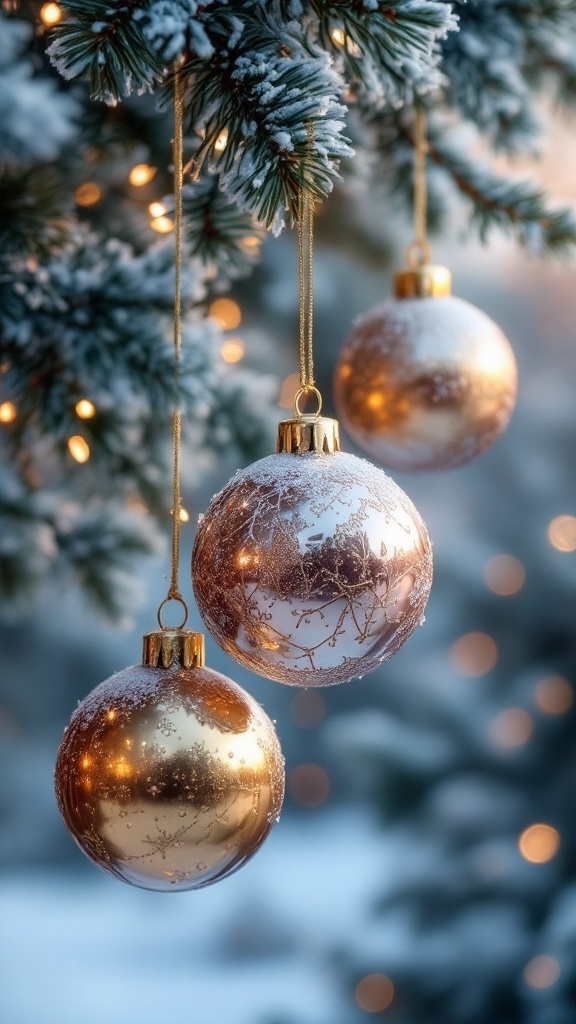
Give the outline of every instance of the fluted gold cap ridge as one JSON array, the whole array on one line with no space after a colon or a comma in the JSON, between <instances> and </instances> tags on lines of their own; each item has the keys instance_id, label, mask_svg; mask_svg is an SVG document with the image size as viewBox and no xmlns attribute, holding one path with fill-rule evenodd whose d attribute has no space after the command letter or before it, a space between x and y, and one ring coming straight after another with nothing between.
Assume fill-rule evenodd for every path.
<instances>
[{"instance_id":1,"label":"fluted gold cap ridge","mask_svg":"<svg viewBox=\"0 0 576 1024\"><path fill-rule=\"evenodd\" d=\"M144 666L169 668L176 663L187 668L196 667L203 667L205 663L205 647L204 634L198 632L176 628L165 628L147 632L143 638L143 649L142 662Z\"/></svg>"},{"instance_id":2,"label":"fluted gold cap ridge","mask_svg":"<svg viewBox=\"0 0 576 1024\"><path fill-rule=\"evenodd\" d=\"M451 273L448 268L440 265L425 264L416 268L403 270L395 275L395 297L400 298L412 298L445 297L451 295Z\"/></svg>"},{"instance_id":3,"label":"fluted gold cap ridge","mask_svg":"<svg viewBox=\"0 0 576 1024\"><path fill-rule=\"evenodd\" d=\"M282 421L278 425L278 433L276 449L276 453L302 454L307 452L330 453L340 451L339 432L339 425L337 420L322 416L301 414L301 416Z\"/></svg>"}]
</instances>

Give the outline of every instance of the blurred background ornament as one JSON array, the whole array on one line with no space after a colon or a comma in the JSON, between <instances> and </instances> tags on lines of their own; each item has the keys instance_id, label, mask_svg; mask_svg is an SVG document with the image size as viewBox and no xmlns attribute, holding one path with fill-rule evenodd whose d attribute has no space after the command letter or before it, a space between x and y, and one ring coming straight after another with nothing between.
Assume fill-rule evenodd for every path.
<instances>
[{"instance_id":1,"label":"blurred background ornament","mask_svg":"<svg viewBox=\"0 0 576 1024\"><path fill-rule=\"evenodd\" d=\"M483 312L467 302L451 295L451 276L448 268L429 264L430 250L426 237L425 120L421 106L416 112L414 196L415 240L408 250L409 268L395 275L395 295L357 319L340 353L334 375L335 405L346 430L362 449L383 464L402 471L448 469L468 463L495 443L507 426L515 404L517 381L516 364L512 349L502 330Z\"/></svg>"},{"instance_id":2,"label":"blurred background ornament","mask_svg":"<svg viewBox=\"0 0 576 1024\"><path fill-rule=\"evenodd\" d=\"M381 470L353 455L340 452L337 421L320 416L322 399L314 384L312 330L313 211L311 201L303 189L299 220L300 315L300 387L294 402L294 418L279 423L277 452L238 472L214 499L199 523L192 559L193 585L198 608L210 632L227 653L253 671L285 684L313 687L343 683L372 670L396 652L422 620L432 580L431 548L425 525L407 495ZM302 414L300 402L312 394L317 402L316 414Z\"/></svg>"},{"instance_id":3,"label":"blurred background ornament","mask_svg":"<svg viewBox=\"0 0 576 1024\"><path fill-rule=\"evenodd\" d=\"M273 726L263 709L232 680L205 667L203 635L182 629L162 629L145 635L143 665L126 668L99 685L76 709L59 748L55 778L57 801L66 825L82 850L96 865L124 881L146 889L168 892L202 888L238 870L259 848L280 815L284 789L283 757Z\"/></svg>"}]
</instances>

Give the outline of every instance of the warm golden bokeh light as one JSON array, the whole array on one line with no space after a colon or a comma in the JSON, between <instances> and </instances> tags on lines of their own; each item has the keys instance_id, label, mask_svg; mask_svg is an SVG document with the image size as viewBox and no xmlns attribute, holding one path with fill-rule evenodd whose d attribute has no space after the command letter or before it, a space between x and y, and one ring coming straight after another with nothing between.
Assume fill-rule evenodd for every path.
<instances>
[{"instance_id":1,"label":"warm golden bokeh light","mask_svg":"<svg viewBox=\"0 0 576 1024\"><path fill-rule=\"evenodd\" d=\"M84 463L88 461L90 457L90 449L88 444L84 438L80 435L75 435L70 437L67 444L71 456L79 463Z\"/></svg>"},{"instance_id":2,"label":"warm golden bokeh light","mask_svg":"<svg viewBox=\"0 0 576 1024\"><path fill-rule=\"evenodd\" d=\"M373 973L362 978L356 986L355 995L356 1001L359 1007L366 1012L373 1013L381 1012L390 1006L394 997L394 985L388 976L378 973Z\"/></svg>"},{"instance_id":3,"label":"warm golden bokeh light","mask_svg":"<svg viewBox=\"0 0 576 1024\"><path fill-rule=\"evenodd\" d=\"M17 409L13 402L8 400L0 403L0 423L6 424L11 423L17 418Z\"/></svg>"},{"instance_id":4,"label":"warm golden bokeh light","mask_svg":"<svg viewBox=\"0 0 576 1024\"><path fill-rule=\"evenodd\" d=\"M526 964L523 973L524 980L528 986L538 989L544 989L553 985L558 981L561 972L559 963L554 957L547 955L540 955L535 957Z\"/></svg>"},{"instance_id":5,"label":"warm golden bokeh light","mask_svg":"<svg viewBox=\"0 0 576 1024\"><path fill-rule=\"evenodd\" d=\"M94 182L85 182L77 187L75 194L76 204L83 207L87 207L97 204L101 198L101 190L99 185Z\"/></svg>"},{"instance_id":6,"label":"warm golden bokeh light","mask_svg":"<svg viewBox=\"0 0 576 1024\"><path fill-rule=\"evenodd\" d=\"M221 327L226 330L232 330L236 328L240 325L242 319L242 315L240 307L236 301L227 297L221 297L212 302L209 308L209 315L212 319L216 320Z\"/></svg>"},{"instance_id":7,"label":"warm golden bokeh light","mask_svg":"<svg viewBox=\"0 0 576 1024\"><path fill-rule=\"evenodd\" d=\"M60 7L55 2L50 2L43 5L40 10L40 19L42 20L43 24L50 27L59 23L62 17L62 12Z\"/></svg>"},{"instance_id":8,"label":"warm golden bokeh light","mask_svg":"<svg viewBox=\"0 0 576 1024\"><path fill-rule=\"evenodd\" d=\"M228 139L228 129L223 129L220 133L215 142L214 147L215 152L220 153L224 151L227 145Z\"/></svg>"},{"instance_id":9,"label":"warm golden bokeh light","mask_svg":"<svg viewBox=\"0 0 576 1024\"><path fill-rule=\"evenodd\" d=\"M283 409L292 409L295 396L300 384L299 374L293 373L286 377L282 382L278 402L278 406Z\"/></svg>"},{"instance_id":10,"label":"warm golden bokeh light","mask_svg":"<svg viewBox=\"0 0 576 1024\"><path fill-rule=\"evenodd\" d=\"M550 825L539 823L531 826L524 830L520 836L518 842L520 852L525 859L531 863L542 864L552 859L558 851L560 843L560 836L557 830Z\"/></svg>"},{"instance_id":11,"label":"warm golden bokeh light","mask_svg":"<svg viewBox=\"0 0 576 1024\"><path fill-rule=\"evenodd\" d=\"M535 691L535 702L540 711L553 715L562 714L570 710L574 701L574 690L569 681L560 676L552 676L542 679L537 685Z\"/></svg>"},{"instance_id":12,"label":"warm golden bokeh light","mask_svg":"<svg viewBox=\"0 0 576 1024\"><path fill-rule=\"evenodd\" d=\"M140 187L145 185L152 181L157 172L156 168L143 163L134 166L131 170L129 176L129 182L134 186Z\"/></svg>"},{"instance_id":13,"label":"warm golden bokeh light","mask_svg":"<svg viewBox=\"0 0 576 1024\"><path fill-rule=\"evenodd\" d=\"M167 208L163 203L158 201L154 201L149 204L148 209L149 213L152 218L159 218L165 216L167 212Z\"/></svg>"},{"instance_id":14,"label":"warm golden bokeh light","mask_svg":"<svg viewBox=\"0 0 576 1024\"><path fill-rule=\"evenodd\" d=\"M241 241L243 248L249 252L257 252L262 244L262 239L255 235L244 237Z\"/></svg>"},{"instance_id":15,"label":"warm golden bokeh light","mask_svg":"<svg viewBox=\"0 0 576 1024\"><path fill-rule=\"evenodd\" d=\"M340 28L334 28L330 31L330 35L333 43L338 47L344 47L346 40L346 36L344 31Z\"/></svg>"},{"instance_id":16,"label":"warm golden bokeh light","mask_svg":"<svg viewBox=\"0 0 576 1024\"><path fill-rule=\"evenodd\" d=\"M524 585L526 576L522 563L514 556L507 554L498 554L489 559L484 568L484 579L486 584L491 591L500 596L511 596L517 593Z\"/></svg>"},{"instance_id":17,"label":"warm golden bokeh light","mask_svg":"<svg viewBox=\"0 0 576 1024\"><path fill-rule=\"evenodd\" d=\"M560 515L553 519L548 526L548 538L552 546L557 550L563 552L572 552L576 550L576 517L569 515Z\"/></svg>"},{"instance_id":18,"label":"warm golden bokeh light","mask_svg":"<svg viewBox=\"0 0 576 1024\"><path fill-rule=\"evenodd\" d=\"M245 351L244 344L241 339L235 338L224 341L221 347L221 355L224 361L228 363L236 363L242 360Z\"/></svg>"},{"instance_id":19,"label":"warm golden bokeh light","mask_svg":"<svg viewBox=\"0 0 576 1024\"><path fill-rule=\"evenodd\" d=\"M78 417L85 420L93 418L96 412L96 409L93 403L87 399L82 399L77 402L75 406L75 411Z\"/></svg>"},{"instance_id":20,"label":"warm golden bokeh light","mask_svg":"<svg viewBox=\"0 0 576 1024\"><path fill-rule=\"evenodd\" d=\"M533 721L529 713L522 708L512 707L504 710L493 720L490 726L490 738L495 746L503 748L516 748L524 745L530 738L533 732Z\"/></svg>"},{"instance_id":21,"label":"warm golden bokeh light","mask_svg":"<svg viewBox=\"0 0 576 1024\"><path fill-rule=\"evenodd\" d=\"M181 522L189 522L190 518L190 516L188 512L185 508L181 507L180 510L179 517Z\"/></svg>"},{"instance_id":22,"label":"warm golden bokeh light","mask_svg":"<svg viewBox=\"0 0 576 1024\"><path fill-rule=\"evenodd\" d=\"M481 676L491 671L495 666L498 660L498 648L494 640L487 634L480 632L473 632L462 635L452 646L450 652L450 659L456 672L466 676Z\"/></svg>"},{"instance_id":23,"label":"warm golden bokeh light","mask_svg":"<svg viewBox=\"0 0 576 1024\"><path fill-rule=\"evenodd\" d=\"M377 391L374 391L369 394L366 399L366 404L369 409L374 410L378 410L383 406L384 402L384 397L382 393Z\"/></svg>"},{"instance_id":24,"label":"warm golden bokeh light","mask_svg":"<svg viewBox=\"0 0 576 1024\"><path fill-rule=\"evenodd\" d=\"M325 801L328 796L330 788L329 778L325 770L317 764L311 763L304 763L293 769L288 778L288 787L295 803L302 807L309 808L317 807Z\"/></svg>"},{"instance_id":25,"label":"warm golden bokeh light","mask_svg":"<svg viewBox=\"0 0 576 1024\"><path fill-rule=\"evenodd\" d=\"M290 714L293 721L296 725L302 728L312 728L318 725L324 720L327 710L326 698L316 690L299 690L292 699L290 706Z\"/></svg>"},{"instance_id":26,"label":"warm golden bokeh light","mask_svg":"<svg viewBox=\"0 0 576 1024\"><path fill-rule=\"evenodd\" d=\"M150 223L150 227L156 232L162 234L170 233L174 228L174 221L170 218L166 216L160 216L153 219Z\"/></svg>"}]
</instances>

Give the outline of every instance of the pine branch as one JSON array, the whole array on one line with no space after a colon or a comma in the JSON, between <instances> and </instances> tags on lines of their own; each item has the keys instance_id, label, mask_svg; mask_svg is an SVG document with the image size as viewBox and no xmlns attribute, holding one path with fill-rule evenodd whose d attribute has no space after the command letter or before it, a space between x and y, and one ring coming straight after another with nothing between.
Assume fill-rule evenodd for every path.
<instances>
[{"instance_id":1,"label":"pine branch","mask_svg":"<svg viewBox=\"0 0 576 1024\"><path fill-rule=\"evenodd\" d=\"M10 253L10 259L34 254L36 258L44 258L56 248L62 246L70 234L70 198L64 181L56 165L38 164L25 171L8 170L0 165L0 266Z\"/></svg>"},{"instance_id":2,"label":"pine branch","mask_svg":"<svg viewBox=\"0 0 576 1024\"><path fill-rule=\"evenodd\" d=\"M256 224L252 216L240 210L237 205L221 190L218 175L209 175L185 186L183 192L183 204L186 226L188 247L191 255L198 257L204 266L220 276L225 281L246 275L258 260L264 233Z\"/></svg>"}]
</instances>

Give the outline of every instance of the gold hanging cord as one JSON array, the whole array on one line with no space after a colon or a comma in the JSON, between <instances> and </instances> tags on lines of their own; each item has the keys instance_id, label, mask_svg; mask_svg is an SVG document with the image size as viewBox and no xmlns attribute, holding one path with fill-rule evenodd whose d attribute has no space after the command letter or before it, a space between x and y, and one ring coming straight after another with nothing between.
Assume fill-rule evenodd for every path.
<instances>
[{"instance_id":1,"label":"gold hanging cord","mask_svg":"<svg viewBox=\"0 0 576 1024\"><path fill-rule=\"evenodd\" d=\"M429 262L430 256L430 247L427 237L427 201L426 160L428 149L426 133L426 114L424 109L419 103L415 109L414 136L413 140L414 152L414 240L408 250L408 262L411 269L416 269Z\"/></svg>"},{"instance_id":2,"label":"gold hanging cord","mask_svg":"<svg viewBox=\"0 0 576 1024\"><path fill-rule=\"evenodd\" d=\"M175 405L173 413L173 483L171 565L171 577L167 596L158 608L158 621L161 628L166 628L162 621L162 612L165 605L171 601L178 601L183 608L184 618L182 623L176 628L181 629L186 623L188 616L188 608L179 590L179 568L181 513L181 474L180 465L181 443L181 412L179 404L180 365L181 357L181 276L183 221L182 210L183 162L183 115L184 81L178 65L174 75L174 126L173 155L175 256L174 313Z\"/></svg>"},{"instance_id":3,"label":"gold hanging cord","mask_svg":"<svg viewBox=\"0 0 576 1024\"><path fill-rule=\"evenodd\" d=\"M298 199L298 255L299 277L299 372L300 386L294 399L294 408L297 417L302 415L300 404L301 399L310 394L315 395L318 405L316 416L320 415L322 404L322 397L314 382L313 347L313 272L314 200L309 190L303 182ZM308 146L312 144L312 127L308 126Z\"/></svg>"}]
</instances>

